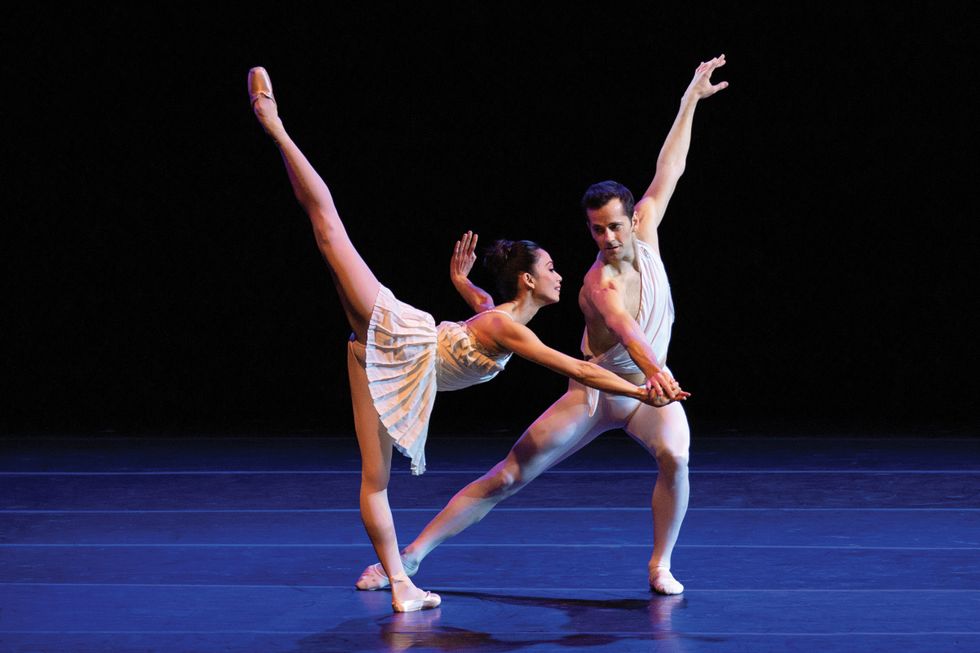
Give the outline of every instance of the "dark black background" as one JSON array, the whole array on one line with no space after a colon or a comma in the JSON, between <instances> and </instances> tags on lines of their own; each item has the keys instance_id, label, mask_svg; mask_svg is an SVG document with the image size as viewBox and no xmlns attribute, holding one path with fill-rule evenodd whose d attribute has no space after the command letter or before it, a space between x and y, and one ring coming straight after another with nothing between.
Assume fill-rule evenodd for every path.
<instances>
[{"instance_id":1,"label":"dark black background","mask_svg":"<svg viewBox=\"0 0 980 653\"><path fill-rule=\"evenodd\" d=\"M655 3L575 9L564 3L367 3L355 9L281 7L251 14L171 5L150 10L125 7L19 10L4 20L2 61L4 150L0 337L0 429L20 431L342 431L351 425L345 366L346 321L275 149L253 120L244 86L249 66L270 70L286 126L331 187L352 239L382 282L441 321L469 316L446 275L452 242L470 227L486 242L498 237L535 239L551 252L565 280L564 299L530 324L545 342L575 353L583 327L574 294L595 253L577 203L588 183L612 177L643 193L686 84L699 62L724 51L730 63L714 76L732 86L698 107L688 165L661 229L661 248L672 282L677 318L669 363L694 398L686 404L695 427L784 424L943 429L975 423L976 209L966 196L977 184L974 110L975 38L965 14L948 6L795 4L779 9L728 5L716 10ZM517 359L493 384L440 396L433 429L520 429L563 392L564 379Z\"/></svg>"}]
</instances>

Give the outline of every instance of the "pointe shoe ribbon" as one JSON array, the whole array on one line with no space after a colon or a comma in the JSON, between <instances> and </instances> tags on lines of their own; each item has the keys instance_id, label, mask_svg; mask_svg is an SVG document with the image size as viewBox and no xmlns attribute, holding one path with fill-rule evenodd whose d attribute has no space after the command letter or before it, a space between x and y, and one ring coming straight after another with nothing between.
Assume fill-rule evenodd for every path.
<instances>
[{"instance_id":1,"label":"pointe shoe ribbon","mask_svg":"<svg viewBox=\"0 0 980 653\"><path fill-rule=\"evenodd\" d=\"M412 612L421 610L430 609L437 607L441 604L441 597L437 594L426 591L422 599L415 599L402 602L392 599L392 607L395 612Z\"/></svg>"},{"instance_id":2,"label":"pointe shoe ribbon","mask_svg":"<svg viewBox=\"0 0 980 653\"><path fill-rule=\"evenodd\" d=\"M254 105L255 101L261 97L265 97L274 102L276 102L273 94L271 80L266 70L262 67L255 67L249 70L248 77L248 87L250 102Z\"/></svg>"}]
</instances>

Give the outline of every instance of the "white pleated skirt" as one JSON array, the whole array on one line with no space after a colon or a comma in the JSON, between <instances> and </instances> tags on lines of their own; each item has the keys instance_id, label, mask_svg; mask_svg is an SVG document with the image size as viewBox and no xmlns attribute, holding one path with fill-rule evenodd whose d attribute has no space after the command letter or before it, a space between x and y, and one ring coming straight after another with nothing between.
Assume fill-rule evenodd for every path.
<instances>
[{"instance_id":1,"label":"white pleated skirt","mask_svg":"<svg viewBox=\"0 0 980 653\"><path fill-rule=\"evenodd\" d=\"M369 391L380 418L398 451L411 459L411 473L418 476L425 471L425 445L430 417L437 390L436 365L438 335L433 316L396 299L388 288L380 286L368 328L365 349L366 369Z\"/></svg>"}]
</instances>

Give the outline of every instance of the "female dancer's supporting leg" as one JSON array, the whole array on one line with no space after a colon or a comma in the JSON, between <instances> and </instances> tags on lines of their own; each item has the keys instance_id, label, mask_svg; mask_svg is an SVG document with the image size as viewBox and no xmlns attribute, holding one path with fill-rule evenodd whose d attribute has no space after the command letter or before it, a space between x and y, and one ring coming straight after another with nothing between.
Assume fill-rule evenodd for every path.
<instances>
[{"instance_id":1,"label":"female dancer's supporting leg","mask_svg":"<svg viewBox=\"0 0 980 653\"><path fill-rule=\"evenodd\" d=\"M296 197L309 216L318 247L328 266L346 315L356 338L347 356L356 430L362 461L360 508L363 523L386 574L391 581L393 605L397 611L409 611L439 605L439 596L416 588L406 574L401 561L387 495L392 449L392 442L378 416L368 390L363 348L369 323L380 284L350 241L327 186L286 132L279 116L267 72L260 67L249 71L248 86L254 112L261 125L278 146Z\"/></svg>"}]
</instances>

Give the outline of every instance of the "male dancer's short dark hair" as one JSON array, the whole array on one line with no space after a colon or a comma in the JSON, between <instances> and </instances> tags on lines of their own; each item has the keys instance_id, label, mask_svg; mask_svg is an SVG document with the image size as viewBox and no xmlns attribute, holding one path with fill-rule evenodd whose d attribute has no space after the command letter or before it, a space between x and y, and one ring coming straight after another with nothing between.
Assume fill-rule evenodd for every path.
<instances>
[{"instance_id":1,"label":"male dancer's short dark hair","mask_svg":"<svg viewBox=\"0 0 980 653\"><path fill-rule=\"evenodd\" d=\"M631 218L634 211L634 199L630 190L618 182L609 180L593 184L586 191L580 202L584 212L590 209L599 209L614 198L620 199L626 216Z\"/></svg>"}]
</instances>

